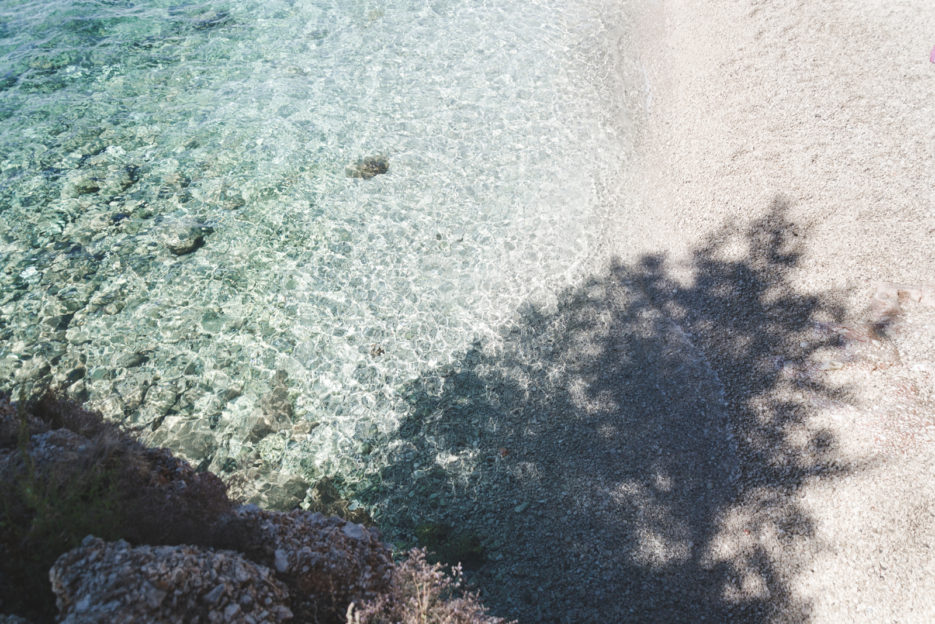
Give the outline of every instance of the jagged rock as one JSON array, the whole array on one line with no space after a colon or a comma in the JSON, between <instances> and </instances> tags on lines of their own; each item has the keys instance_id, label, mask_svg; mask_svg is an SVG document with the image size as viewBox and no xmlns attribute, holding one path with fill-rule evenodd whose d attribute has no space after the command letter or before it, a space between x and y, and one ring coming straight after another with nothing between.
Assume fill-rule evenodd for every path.
<instances>
[{"instance_id":1,"label":"jagged rock","mask_svg":"<svg viewBox=\"0 0 935 624\"><path fill-rule=\"evenodd\" d=\"M86 494L97 494L97 504L121 504L126 524L125 537L170 542L186 542L209 539L210 528L205 521L231 509L223 483L214 474L197 472L192 466L163 448L149 449L121 434L113 424L100 421L98 415L50 399L41 404L45 422L31 415L25 422L31 435L24 449L19 441L21 425L8 401L0 406L0 483L14 485L25 475L44 483L60 505L66 497L79 499ZM101 493L96 488L98 481L108 482L109 488ZM69 426L50 430L48 421L62 423Z\"/></svg>"},{"instance_id":2,"label":"jagged rock","mask_svg":"<svg viewBox=\"0 0 935 624\"><path fill-rule=\"evenodd\" d=\"M298 510L286 513L267 512L248 504L235 512L236 521L255 544L250 550L251 559L277 570L279 578L285 581L292 591L292 609L298 621L315 621L313 616L327 613L342 614L348 603L371 600L387 589L392 575L393 564L390 549L381 542L378 531L334 517L326 517L319 513Z\"/></svg>"},{"instance_id":3,"label":"jagged rock","mask_svg":"<svg viewBox=\"0 0 935 624\"><path fill-rule=\"evenodd\" d=\"M78 434L65 429L58 429L33 435L29 440L27 449L36 471L43 472L50 470L50 467L60 463L73 464L81 458L82 453L87 447L87 440ZM0 449L0 476L5 479L15 479L22 472L23 464L19 449Z\"/></svg>"},{"instance_id":4,"label":"jagged rock","mask_svg":"<svg viewBox=\"0 0 935 624\"><path fill-rule=\"evenodd\" d=\"M354 165L346 167L346 176L354 178L369 179L377 175L384 174L388 172L388 159L382 155L377 155L364 158L358 161Z\"/></svg>"},{"instance_id":5,"label":"jagged rock","mask_svg":"<svg viewBox=\"0 0 935 624\"><path fill-rule=\"evenodd\" d=\"M288 606L290 598L287 587L276 579L269 568L251 562L238 553L191 546L131 546L123 540L111 543L89 536L76 548L59 557L49 574L59 613L59 621L68 624L100 622L172 622L237 623L282 622L291 620L293 615Z\"/></svg>"},{"instance_id":6,"label":"jagged rock","mask_svg":"<svg viewBox=\"0 0 935 624\"><path fill-rule=\"evenodd\" d=\"M96 414L50 396L16 406L0 392L0 503L0 555L0 602L5 608L44 622L52 619L52 602L59 608L58 621L70 624L97 622L284 622L343 622L352 601L361 607L362 623L410 620L399 616L415 598L431 600L438 615L431 620L490 624L476 603L459 599L447 604L448 590L438 569L426 567L423 559L412 560L397 574L389 550L375 529L311 511L273 512L250 505L235 508L217 476L199 472L164 449L147 449ZM283 475L283 486L303 498L308 485L299 478ZM334 504L336 487L318 491ZM455 612L467 616L451 620ZM411 597L414 586L421 594Z\"/></svg>"}]
</instances>

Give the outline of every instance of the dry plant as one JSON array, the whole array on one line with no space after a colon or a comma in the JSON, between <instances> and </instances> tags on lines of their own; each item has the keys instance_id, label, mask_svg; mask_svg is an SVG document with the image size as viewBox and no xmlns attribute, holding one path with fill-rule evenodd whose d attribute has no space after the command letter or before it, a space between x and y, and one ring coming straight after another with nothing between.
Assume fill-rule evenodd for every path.
<instances>
[{"instance_id":1,"label":"dry plant","mask_svg":"<svg viewBox=\"0 0 935 624\"><path fill-rule=\"evenodd\" d=\"M359 606L353 603L349 605L346 617L348 624L506 624L503 619L487 615L476 594L464 591L461 565L451 568L451 574L447 575L441 563L428 564L424 549L413 549L405 560L398 564L394 570L388 591L374 600Z\"/></svg>"}]
</instances>

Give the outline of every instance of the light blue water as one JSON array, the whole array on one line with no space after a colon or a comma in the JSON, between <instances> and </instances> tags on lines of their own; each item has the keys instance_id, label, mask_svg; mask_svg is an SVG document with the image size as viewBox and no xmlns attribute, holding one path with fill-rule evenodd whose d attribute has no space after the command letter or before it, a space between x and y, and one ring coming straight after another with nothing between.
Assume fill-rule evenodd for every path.
<instances>
[{"instance_id":1,"label":"light blue water","mask_svg":"<svg viewBox=\"0 0 935 624\"><path fill-rule=\"evenodd\" d=\"M324 474L360 475L373 442L394 429L408 408L399 389L426 370L442 370L477 340L492 348L525 302L547 302L553 293L586 275L601 256L603 223L611 215L630 141L614 68L616 3L609 0L254 1L183 4L156 1L1 0L0 21L0 383L4 389L36 388L51 383L137 429L148 443L161 444L242 483L299 475L310 482ZM376 153L388 158L389 172L369 179L347 177L345 167ZM177 234L204 234L204 246L180 256L169 249Z\"/></svg>"}]
</instances>

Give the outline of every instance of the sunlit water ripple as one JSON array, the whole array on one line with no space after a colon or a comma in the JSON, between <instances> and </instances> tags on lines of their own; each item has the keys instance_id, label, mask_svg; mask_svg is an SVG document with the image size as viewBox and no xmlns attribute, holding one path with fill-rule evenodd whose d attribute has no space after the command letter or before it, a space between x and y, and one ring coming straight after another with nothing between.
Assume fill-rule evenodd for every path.
<instances>
[{"instance_id":1,"label":"sunlit water ripple","mask_svg":"<svg viewBox=\"0 0 935 624\"><path fill-rule=\"evenodd\" d=\"M589 272L601 254L603 225L611 215L630 139L613 66L616 2L592 0L382 2L361 0L255 1L183 4L155 1L4 1L0 5L0 378L3 389L30 390L51 383L137 430L147 443L169 446L194 462L241 483L241 493L255 496L264 482L340 473L353 482L374 469L367 455L410 409L400 389L415 376L457 365L458 355L478 341L492 348L525 302L542 303ZM388 173L365 179L347 176L347 165L378 154L389 162Z\"/></svg>"}]
</instances>

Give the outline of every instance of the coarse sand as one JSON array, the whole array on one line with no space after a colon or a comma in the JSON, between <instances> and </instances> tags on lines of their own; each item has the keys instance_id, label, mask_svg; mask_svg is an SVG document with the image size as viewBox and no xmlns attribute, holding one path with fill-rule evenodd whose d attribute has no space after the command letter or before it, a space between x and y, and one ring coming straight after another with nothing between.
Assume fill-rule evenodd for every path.
<instances>
[{"instance_id":1,"label":"coarse sand","mask_svg":"<svg viewBox=\"0 0 935 624\"><path fill-rule=\"evenodd\" d=\"M684 289L704 283L711 250L723 263L758 264L755 237L737 235L753 224L771 224L766 235L788 256L765 270L775 281L754 298L738 296L735 305L709 314L710 323L693 325L691 309L684 329L716 369L731 362L734 316L761 315L757 309L814 297L824 302L798 331L747 346L775 364L779 382L755 390L757 370L720 370L734 425L744 429L743 419L775 419L781 402L793 411L771 443L820 448L832 470L816 472L768 494L785 500L777 508L797 511L778 523L752 488L722 510L717 533L708 544L717 557L732 567L754 558L768 559L772 581L754 566L736 570L738 585L725 589L724 598L739 604L758 598L768 605L766 620L829 622L935 622L935 66L928 57L935 42L935 4L923 0L859 1L662 0L627 4L635 63L629 72L643 80L641 139L633 175L625 184L638 191L631 205L622 206L615 239L618 254L627 261L663 254L670 278ZM727 288L725 281L707 280L706 288ZM745 280L739 269L726 282ZM704 305L704 295L685 301Z\"/></svg>"}]
</instances>

